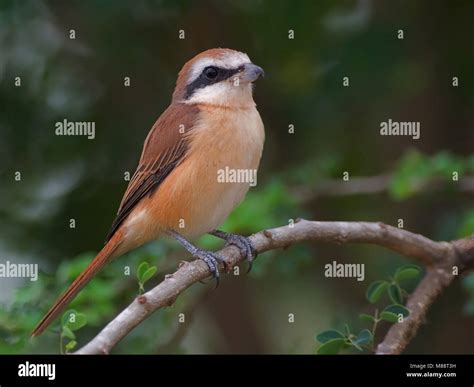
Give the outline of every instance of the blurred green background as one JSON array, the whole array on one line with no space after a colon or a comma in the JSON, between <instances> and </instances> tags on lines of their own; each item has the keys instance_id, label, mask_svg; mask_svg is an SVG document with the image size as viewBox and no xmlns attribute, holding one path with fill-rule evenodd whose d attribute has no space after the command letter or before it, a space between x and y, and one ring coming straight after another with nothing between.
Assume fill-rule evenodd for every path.
<instances>
[{"instance_id":1,"label":"blurred green background","mask_svg":"<svg viewBox=\"0 0 474 387\"><path fill-rule=\"evenodd\" d=\"M199 1L144 0L128 1L1 1L0 13L0 261L39 263L41 272L39 282L0 279L0 353L59 353L59 321L43 336L30 342L29 332L58 295L100 249L126 187L125 172L134 172L146 133L169 103L178 70L193 55L211 47L228 47L247 52L253 62L265 68L266 78L256 84L255 99L265 125L267 137L257 187L250 190L244 203L231 216L222 229L245 234L287 224L289 219L381 221L393 225L403 218L405 228L437 240L447 240L474 233L474 191L466 182L474 173L474 93L474 51L472 46L474 5L468 1ZM306 244L261 255L250 275L226 275L217 291L210 285L197 285L188 290L173 306L156 313L121 342L114 353L315 353L315 337L318 332L347 323L357 331L363 324L357 314L375 309L365 301L365 290L371 281L388 277L407 260L377 246ZM76 332L78 346L83 345L138 294L138 285L134 272L143 260L158 267L158 273L144 286L148 289L177 268L178 261L189 256L173 242L155 242L116 260L76 298L71 307L86 315L88 324ZM474 278L466 277L452 285L429 312L426 322L408 348L409 353L474 353ZM324 265L333 261L366 264L366 281L324 278ZM388 119L421 122L421 139L379 136L380 122ZM96 138L55 136L54 123L63 119L96 122ZM358 194L341 194L342 174L347 170L352 178L381 176L387 187L372 193L373 180ZM208 236L200 244L215 249L222 243ZM452 171L460 172L460 182L451 182ZM124 265L133 268L131 276L123 276ZM178 324L179 313L186 313L186 324ZM131 78L131 87L124 87L124 76ZM350 78L350 87L342 87L345 76ZM453 77L459 77L459 87L452 87ZM15 86L15 77L21 77L21 87ZM287 322L290 312L296 317L293 323ZM179 30L184 30L186 39L179 39ZM288 39L288 30L294 30L294 39ZM15 172L21 172L21 181L15 181ZM379 340L389 325L382 325ZM294 134L287 133L289 125L294 125ZM69 39L71 29L75 30L75 40ZM70 219L75 219L76 227L70 229ZM405 39L396 38L401 28Z\"/></svg>"}]
</instances>

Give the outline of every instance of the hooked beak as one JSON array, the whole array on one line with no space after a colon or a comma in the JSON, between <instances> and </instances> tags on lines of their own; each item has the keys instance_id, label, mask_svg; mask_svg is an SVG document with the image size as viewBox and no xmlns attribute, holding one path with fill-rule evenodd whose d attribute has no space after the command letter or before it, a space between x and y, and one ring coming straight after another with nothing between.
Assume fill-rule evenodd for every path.
<instances>
[{"instance_id":1,"label":"hooked beak","mask_svg":"<svg viewBox=\"0 0 474 387\"><path fill-rule=\"evenodd\" d=\"M264 77L264 70L260 67L252 63L248 63L244 64L243 69L240 76L240 80L243 82L252 82L256 81L259 77Z\"/></svg>"}]
</instances>

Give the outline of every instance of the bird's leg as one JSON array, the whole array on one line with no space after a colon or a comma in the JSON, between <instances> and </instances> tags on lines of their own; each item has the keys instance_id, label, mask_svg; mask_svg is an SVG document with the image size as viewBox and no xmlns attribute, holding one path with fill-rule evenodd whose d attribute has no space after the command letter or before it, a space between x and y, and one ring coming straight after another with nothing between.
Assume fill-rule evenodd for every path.
<instances>
[{"instance_id":1,"label":"bird's leg","mask_svg":"<svg viewBox=\"0 0 474 387\"><path fill-rule=\"evenodd\" d=\"M215 253L201 249L197 247L190 242L181 235L174 231L170 230L166 233L171 236L179 242L187 251L191 253L193 257L198 258L204 261L208 266L213 276L216 280L216 287L218 286L220 274L218 268L219 263L222 262L226 267L226 262L222 257Z\"/></svg>"},{"instance_id":2,"label":"bird's leg","mask_svg":"<svg viewBox=\"0 0 474 387\"><path fill-rule=\"evenodd\" d=\"M249 267L247 273L251 270L253 261L256 257L257 253L250 241L249 238L240 235L228 233L217 229L209 232L209 234L225 240L227 245L233 245L237 246L246 257L246 258L249 263Z\"/></svg>"}]
</instances>

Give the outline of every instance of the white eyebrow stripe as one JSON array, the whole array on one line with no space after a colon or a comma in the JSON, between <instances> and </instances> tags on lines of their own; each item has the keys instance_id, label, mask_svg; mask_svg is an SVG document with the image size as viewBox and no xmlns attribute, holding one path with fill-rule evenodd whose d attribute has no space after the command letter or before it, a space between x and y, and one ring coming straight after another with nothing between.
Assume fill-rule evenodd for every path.
<instances>
[{"instance_id":1,"label":"white eyebrow stripe","mask_svg":"<svg viewBox=\"0 0 474 387\"><path fill-rule=\"evenodd\" d=\"M227 54L219 58L203 58L193 64L190 73L188 80L188 84L194 81L202 72L206 67L211 66L228 69L236 68L246 63L250 63L250 59L246 54L239 52L235 52L233 53Z\"/></svg>"}]
</instances>

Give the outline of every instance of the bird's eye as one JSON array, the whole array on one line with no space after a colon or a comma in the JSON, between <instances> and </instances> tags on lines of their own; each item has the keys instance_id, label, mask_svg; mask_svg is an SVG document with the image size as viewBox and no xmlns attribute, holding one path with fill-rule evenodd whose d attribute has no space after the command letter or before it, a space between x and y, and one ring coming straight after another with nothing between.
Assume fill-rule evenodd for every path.
<instances>
[{"instance_id":1,"label":"bird's eye","mask_svg":"<svg viewBox=\"0 0 474 387\"><path fill-rule=\"evenodd\" d=\"M218 72L216 68L211 66L209 67L208 67L204 70L204 74L207 79L212 80L216 78L218 74Z\"/></svg>"}]
</instances>

